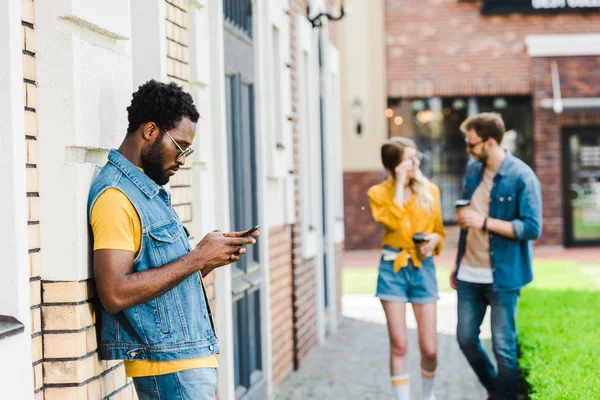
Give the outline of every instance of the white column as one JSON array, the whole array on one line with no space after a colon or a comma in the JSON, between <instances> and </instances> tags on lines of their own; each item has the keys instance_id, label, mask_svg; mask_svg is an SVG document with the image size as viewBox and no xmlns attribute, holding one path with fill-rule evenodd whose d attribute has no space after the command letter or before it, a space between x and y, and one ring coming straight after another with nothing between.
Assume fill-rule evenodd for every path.
<instances>
[{"instance_id":1,"label":"white column","mask_svg":"<svg viewBox=\"0 0 600 400\"><path fill-rule=\"evenodd\" d=\"M27 214L25 155L22 49L21 0L0 1L0 46L3 50L0 54L0 133L0 146L3 150L0 159L0 218L2 224L0 231L0 253L2 257L0 264L0 314L12 316L25 325L24 333L0 340L0 385L3 397L18 399L33 399L33 385L31 359L29 268L28 256Z\"/></svg>"},{"instance_id":2,"label":"white column","mask_svg":"<svg viewBox=\"0 0 600 400\"><path fill-rule=\"evenodd\" d=\"M211 144L209 151L219 156L213 158L210 167L213 172L213 185L207 189L207 193L213 193L214 199L213 203L214 229L229 230L230 226L229 203L228 149L226 119L226 106L224 65L223 30L223 0L204 0L192 2L207 8L210 41L205 54L191 55L193 57L205 57L210 64L210 70L209 74L210 84L208 90L211 108L211 132L198 132L198 135L211 135ZM228 399L235 399L234 374L232 302L231 291L231 267L215 269L216 317L216 328L221 352L219 356L218 389L219 398ZM196 202L196 194L194 200Z\"/></svg>"},{"instance_id":3,"label":"white column","mask_svg":"<svg viewBox=\"0 0 600 400\"><path fill-rule=\"evenodd\" d=\"M270 278L269 239L269 234L266 216L269 212L267 177L267 152L272 149L268 149L270 142L267 132L270 126L271 112L271 97L272 93L269 89L270 72L275 66L271 66L271 38L272 26L269 14L271 5L269 0L255 0L253 6L255 11L254 30L254 35L256 100L255 114L256 122L257 174L257 183L258 221L264 228L258 241L261 269L262 282L261 291L261 308L262 358L263 372L267 385L267 396L271 399L273 390L272 371L273 362L272 350Z\"/></svg>"},{"instance_id":4,"label":"white column","mask_svg":"<svg viewBox=\"0 0 600 400\"><path fill-rule=\"evenodd\" d=\"M38 118L40 129L39 147L40 171L40 202L41 240L44 250L41 254L43 269L41 273L44 280L80 281L92 277L91 254L88 239L87 202L89 188L100 164L105 162L108 148L117 146L125 136L127 125L127 108L130 102L132 85L130 34L130 2L121 0L105 0L98 2L83 0L36 1L37 62L39 85L37 92Z\"/></svg>"},{"instance_id":5,"label":"white column","mask_svg":"<svg viewBox=\"0 0 600 400\"><path fill-rule=\"evenodd\" d=\"M325 217L327 228L324 249L327 255L327 294L329 301L329 306L326 317L326 323L329 333L334 333L337 328L337 292L342 289L337 287L337 262L342 260L336 260L336 245L341 241L339 233L341 229L343 236L343 221L339 221L343 214L343 193L340 186L341 174L341 165L339 156L341 152L340 135L341 111L339 105L339 57L338 50L328 41L329 33L327 28L323 35L328 39L323 41L323 63L322 70L324 75L322 80L325 97L325 104L324 123L326 135L326 140L324 144L325 152L325 176L327 188L327 192L323 194L326 200L325 209Z\"/></svg>"},{"instance_id":6,"label":"white column","mask_svg":"<svg viewBox=\"0 0 600 400\"><path fill-rule=\"evenodd\" d=\"M140 85L151 79L166 82L167 78L166 37L165 0L131 0L131 44L132 48L131 55L133 74L133 91L136 91Z\"/></svg>"}]
</instances>

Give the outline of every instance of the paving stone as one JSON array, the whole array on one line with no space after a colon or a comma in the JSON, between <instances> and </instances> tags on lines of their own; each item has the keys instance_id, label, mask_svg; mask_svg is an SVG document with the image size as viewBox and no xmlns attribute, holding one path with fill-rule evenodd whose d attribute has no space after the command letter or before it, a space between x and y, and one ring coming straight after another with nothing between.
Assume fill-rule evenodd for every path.
<instances>
[{"instance_id":1,"label":"paving stone","mask_svg":"<svg viewBox=\"0 0 600 400\"><path fill-rule=\"evenodd\" d=\"M378 299L371 295L345 295L343 299L344 316L335 335L313 350L302 363L300 369L292 373L275 392L274 398L284 400L316 399L355 400L370 399L374 400L393 399L389 374L389 344L384 314ZM458 346L455 335L456 323L456 292L440 293L438 305L438 350L439 366L437 372L435 394L437 400L478 400L486 398L486 393L467 363ZM421 399L421 388L418 343L415 320L409 305L407 309L407 322L409 341L408 362L411 379L411 392L413 400ZM481 337L486 348L490 349L489 314L483 324Z\"/></svg>"}]
</instances>

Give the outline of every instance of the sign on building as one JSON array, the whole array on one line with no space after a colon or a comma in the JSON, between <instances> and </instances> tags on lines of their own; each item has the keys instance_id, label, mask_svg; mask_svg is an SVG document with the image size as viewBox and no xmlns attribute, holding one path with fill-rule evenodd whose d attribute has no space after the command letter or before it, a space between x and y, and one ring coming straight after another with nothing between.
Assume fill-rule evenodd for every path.
<instances>
[{"instance_id":1,"label":"sign on building","mask_svg":"<svg viewBox=\"0 0 600 400\"><path fill-rule=\"evenodd\" d=\"M595 12L600 12L600 0L483 0L482 13L487 14L531 13L563 13L574 12L578 13Z\"/></svg>"}]
</instances>

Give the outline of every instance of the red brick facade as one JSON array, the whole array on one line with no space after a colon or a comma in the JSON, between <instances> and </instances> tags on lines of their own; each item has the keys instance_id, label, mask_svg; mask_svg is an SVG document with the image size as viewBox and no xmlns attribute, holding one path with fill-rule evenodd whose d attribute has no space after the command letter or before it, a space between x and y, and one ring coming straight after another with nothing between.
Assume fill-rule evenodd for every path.
<instances>
[{"instance_id":1,"label":"red brick facade","mask_svg":"<svg viewBox=\"0 0 600 400\"><path fill-rule=\"evenodd\" d=\"M345 226L345 249L349 250L370 249L376 248L380 246L382 237L382 229L379 224L373 220L368 199L367 192L370 187L381 182L387 178L385 172L356 172L346 171L344 174L344 204Z\"/></svg>"},{"instance_id":2,"label":"red brick facade","mask_svg":"<svg viewBox=\"0 0 600 400\"><path fill-rule=\"evenodd\" d=\"M560 71L562 98L600 97L600 56L532 58L528 55L525 39L529 35L600 33L600 13L582 14L536 14L481 15L481 2L463 2L456 0L386 0L385 14L387 89L389 98L405 98L447 96L532 95L534 166L542 184L544 228L540 244L565 245L564 206L564 191L562 179L563 153L568 150L561 147L562 128L576 126L600 126L599 111L565 111L559 115L550 110L541 108L540 99L552 98L551 61L556 60ZM377 246L379 236L367 210L366 188L376 181L374 172L345 172L345 197L346 249L372 248Z\"/></svg>"},{"instance_id":3,"label":"red brick facade","mask_svg":"<svg viewBox=\"0 0 600 400\"><path fill-rule=\"evenodd\" d=\"M565 110L562 114L558 115L552 110L540 108L541 99L552 98L551 61L557 61L561 85L562 98L600 97L600 56L589 57L559 57L533 58L534 91L534 114L535 126L534 131L535 161L536 171L542 186L544 228L540 243L551 245L563 245L565 236L564 217L564 201L562 175L561 170L565 168L562 156L568 150L561 147L562 130L566 127L583 126L600 126L600 113L596 111L571 111Z\"/></svg>"},{"instance_id":4,"label":"red brick facade","mask_svg":"<svg viewBox=\"0 0 600 400\"><path fill-rule=\"evenodd\" d=\"M271 308L271 325L273 364L273 385L278 386L294 367L294 335L293 312L293 300L292 248L291 228L288 224L279 227L271 228L269 232L270 238L269 244Z\"/></svg>"},{"instance_id":5,"label":"red brick facade","mask_svg":"<svg viewBox=\"0 0 600 400\"><path fill-rule=\"evenodd\" d=\"M344 243L340 243L336 245L335 253L336 255L336 279L337 297L336 301L337 307L337 312L338 320L342 317L342 297L341 293L342 287L342 272L343 262Z\"/></svg>"},{"instance_id":6,"label":"red brick facade","mask_svg":"<svg viewBox=\"0 0 600 400\"><path fill-rule=\"evenodd\" d=\"M298 125L294 123L293 132L294 154L296 221L292 229L292 248L294 304L294 365L296 369L301 360L317 342L316 287L315 286L316 278L314 260L305 260L302 256L301 207L301 200L299 170L299 154ZM307 0L291 0L290 5L291 62L292 99L292 113L297 119L298 107L298 84L296 52L296 16L306 14Z\"/></svg>"},{"instance_id":7,"label":"red brick facade","mask_svg":"<svg viewBox=\"0 0 600 400\"><path fill-rule=\"evenodd\" d=\"M526 51L525 36L534 34L598 33L600 25L600 14L521 15L517 14L488 16L480 13L480 2L461 2L457 0L386 0L386 32L388 93L389 97L422 97L464 95L529 94L532 89L531 60Z\"/></svg>"}]
</instances>

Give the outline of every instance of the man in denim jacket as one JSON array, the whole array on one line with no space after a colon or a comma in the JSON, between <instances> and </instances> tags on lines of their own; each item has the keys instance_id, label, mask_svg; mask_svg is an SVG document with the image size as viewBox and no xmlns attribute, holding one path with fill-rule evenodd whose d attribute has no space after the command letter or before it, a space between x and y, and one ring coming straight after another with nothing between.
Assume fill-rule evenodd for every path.
<instances>
[{"instance_id":1,"label":"man in denim jacket","mask_svg":"<svg viewBox=\"0 0 600 400\"><path fill-rule=\"evenodd\" d=\"M539 238L542 227L542 205L540 184L533 171L525 163L508 153L500 146L505 132L504 124L500 115L495 113L483 113L467 119L461 126L466 142L466 148L474 160L468 165L465 177L463 197L471 201L470 206L458 212L458 221L462 227L456 265L451 277L451 284L458 292L458 316L457 337L460 347L483 386L487 389L490 399L516 399L518 384L518 364L515 320L520 289L532 280L532 240ZM478 338L480 329L488 304L491 308L491 323L493 350L498 366L496 370Z\"/></svg>"},{"instance_id":2,"label":"man in denim jacket","mask_svg":"<svg viewBox=\"0 0 600 400\"><path fill-rule=\"evenodd\" d=\"M255 239L242 237L243 232L223 233L217 231L207 234L193 250L189 242L187 231L172 205L170 192L164 187L193 151L192 145L199 116L191 97L177 85L150 81L139 87L128 110L129 124L127 134L118 150L110 150L107 162L92 185L89 195L88 212L94 239L94 275L100 302L97 317L99 336L98 350L101 360L123 359L127 376L132 377L139 399L213 399L216 385L218 343L209 302L202 279L214 269L235 262L245 252L244 245L255 244Z\"/></svg>"}]
</instances>

